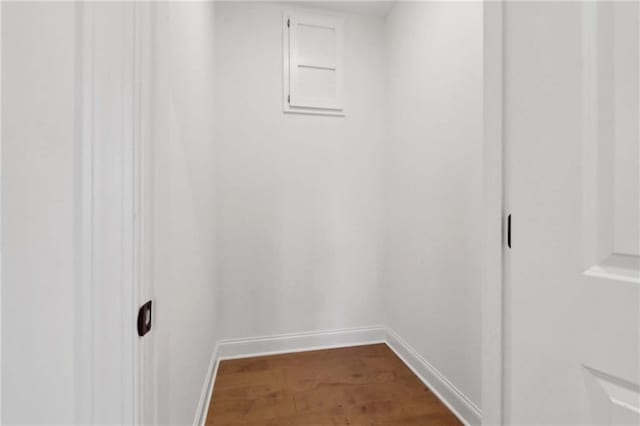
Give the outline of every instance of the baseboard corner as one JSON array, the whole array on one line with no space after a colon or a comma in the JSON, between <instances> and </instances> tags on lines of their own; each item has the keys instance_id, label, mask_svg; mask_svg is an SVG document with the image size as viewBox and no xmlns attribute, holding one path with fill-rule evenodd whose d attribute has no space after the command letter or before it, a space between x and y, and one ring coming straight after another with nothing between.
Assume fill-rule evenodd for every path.
<instances>
[{"instance_id":1,"label":"baseboard corner","mask_svg":"<svg viewBox=\"0 0 640 426\"><path fill-rule=\"evenodd\" d=\"M481 410L465 395L450 382L444 376L394 331L390 328L386 326L386 343L390 348L414 373L465 425L478 426L482 424Z\"/></svg>"},{"instance_id":2,"label":"baseboard corner","mask_svg":"<svg viewBox=\"0 0 640 426\"><path fill-rule=\"evenodd\" d=\"M278 354L356 346L380 343L385 343L413 372L464 424L474 426L482 424L481 410L403 339L389 327L379 325L377 326L285 334L252 338L223 340L217 341L213 351L194 420L194 426L204 426L219 365L224 360Z\"/></svg>"}]
</instances>

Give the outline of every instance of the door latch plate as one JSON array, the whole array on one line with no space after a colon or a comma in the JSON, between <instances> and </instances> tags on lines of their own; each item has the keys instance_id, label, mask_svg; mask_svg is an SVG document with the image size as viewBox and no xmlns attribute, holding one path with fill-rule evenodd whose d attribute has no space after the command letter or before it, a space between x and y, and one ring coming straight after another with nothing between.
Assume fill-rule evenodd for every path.
<instances>
[{"instance_id":1,"label":"door latch plate","mask_svg":"<svg viewBox=\"0 0 640 426\"><path fill-rule=\"evenodd\" d=\"M137 324L138 335L141 337L147 334L151 330L152 320L152 301L150 300L141 306L138 313Z\"/></svg>"}]
</instances>

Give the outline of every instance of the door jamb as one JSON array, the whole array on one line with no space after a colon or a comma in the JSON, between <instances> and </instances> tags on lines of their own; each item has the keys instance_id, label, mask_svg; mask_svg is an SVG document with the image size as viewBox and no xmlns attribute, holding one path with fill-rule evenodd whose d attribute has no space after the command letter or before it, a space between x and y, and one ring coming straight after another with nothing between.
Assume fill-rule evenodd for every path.
<instances>
[{"instance_id":1,"label":"door jamb","mask_svg":"<svg viewBox=\"0 0 640 426\"><path fill-rule=\"evenodd\" d=\"M134 9L133 49L133 140L133 155L132 174L134 219L133 224L133 288L136 307L141 306L148 300L153 300L152 257L151 235L153 230L152 203L153 172L152 149L152 111L151 104L153 47L152 40L153 25L152 20L155 8L153 3L135 2ZM153 375L155 366L148 362L150 354L144 352L151 346L153 349L153 341L145 344L137 338L134 347L134 394L133 409L135 425L156 424L154 390L149 398L144 392L149 392L145 379ZM153 400L154 406L145 410L145 401ZM153 323L151 333L146 336L146 340L153 339ZM155 323L154 311L151 315ZM147 418L149 414L154 418Z\"/></svg>"},{"instance_id":2,"label":"door jamb","mask_svg":"<svg viewBox=\"0 0 640 426\"><path fill-rule=\"evenodd\" d=\"M503 15L504 5L503 0L485 0L483 4L483 94L483 191L484 201L483 228L484 232L483 241L482 318L482 422L486 425L501 425L504 421L503 391L504 387L504 348L503 344L504 298L504 245L506 209L504 179L503 108Z\"/></svg>"},{"instance_id":3,"label":"door jamb","mask_svg":"<svg viewBox=\"0 0 640 426\"><path fill-rule=\"evenodd\" d=\"M2 54L1 56L2 48L2 15L3 3L0 1L0 225L2 220L2 175L2 108ZM0 379L2 376L2 340L1 336L2 324L2 238L1 225L0 227ZM0 382L0 424L2 424L2 392L1 379Z\"/></svg>"},{"instance_id":4,"label":"door jamb","mask_svg":"<svg viewBox=\"0 0 640 426\"><path fill-rule=\"evenodd\" d=\"M113 5L121 9L106 14L97 8L108 6L90 2L76 3L76 23L77 39L76 54L77 68L76 158L78 176L76 201L76 247L78 262L76 296L76 419L78 423L100 423L116 421L129 424L136 423L135 408L136 335L134 321L137 311L133 265L135 219L133 185L134 162L133 153L133 32L135 28L133 4ZM121 45L110 45L104 29L113 24L123 31ZM121 74L108 75L103 68L110 59L121 65ZM105 356L103 352L108 346L112 357ZM93 54L99 48L103 48L101 56ZM106 171L119 170L111 176ZM104 271L109 269L110 275L104 276ZM113 265L118 274L110 270ZM105 102L105 93L110 98Z\"/></svg>"}]
</instances>

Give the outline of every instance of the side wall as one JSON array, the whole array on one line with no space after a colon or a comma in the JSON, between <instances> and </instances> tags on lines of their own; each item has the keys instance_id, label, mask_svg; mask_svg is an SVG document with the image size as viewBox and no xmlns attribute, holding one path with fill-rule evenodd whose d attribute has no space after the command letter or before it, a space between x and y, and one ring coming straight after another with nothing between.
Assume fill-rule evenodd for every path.
<instances>
[{"instance_id":1,"label":"side wall","mask_svg":"<svg viewBox=\"0 0 640 426\"><path fill-rule=\"evenodd\" d=\"M2 424L69 424L74 422L75 411L74 378L74 273L74 214L75 146L75 6L70 4L3 3L2 8L2 226Z\"/></svg>"},{"instance_id":2,"label":"side wall","mask_svg":"<svg viewBox=\"0 0 640 426\"><path fill-rule=\"evenodd\" d=\"M382 178L384 146L384 27L382 18L347 15L345 29L345 118L282 113L283 36L282 17L283 4L218 2L216 6L216 138L219 166L216 182L218 186L218 280L221 284L217 317L223 338L236 338L374 325L379 323L382 226Z\"/></svg>"},{"instance_id":3,"label":"side wall","mask_svg":"<svg viewBox=\"0 0 640 426\"><path fill-rule=\"evenodd\" d=\"M401 336L425 359L476 405L480 406L481 380L481 304L482 154L482 3L400 2L395 5L387 19L388 96L387 185L387 228L385 281L386 324Z\"/></svg>"},{"instance_id":4,"label":"side wall","mask_svg":"<svg viewBox=\"0 0 640 426\"><path fill-rule=\"evenodd\" d=\"M192 424L218 334L215 320L217 295L215 237L216 202L215 194L214 115L214 4L209 2L158 3L154 23L155 58L152 67L155 71L151 100L153 114L150 138L154 150L147 163L153 167L151 187L153 234L152 249L153 263L151 277L155 294L154 334L156 409L154 424Z\"/></svg>"}]
</instances>

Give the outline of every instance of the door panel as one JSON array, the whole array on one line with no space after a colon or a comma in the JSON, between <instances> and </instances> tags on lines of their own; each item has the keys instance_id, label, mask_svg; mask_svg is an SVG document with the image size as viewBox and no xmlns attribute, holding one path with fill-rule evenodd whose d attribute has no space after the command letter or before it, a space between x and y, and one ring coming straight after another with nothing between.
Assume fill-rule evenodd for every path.
<instances>
[{"instance_id":1,"label":"door panel","mask_svg":"<svg viewBox=\"0 0 640 426\"><path fill-rule=\"evenodd\" d=\"M527 2L505 4L504 62L506 177L509 183L505 199L513 216L513 246L508 255L505 330L505 412L507 424L639 424L640 416L639 286L640 282L638 243L640 239L639 193L638 87L639 17L638 3Z\"/></svg>"}]
</instances>

